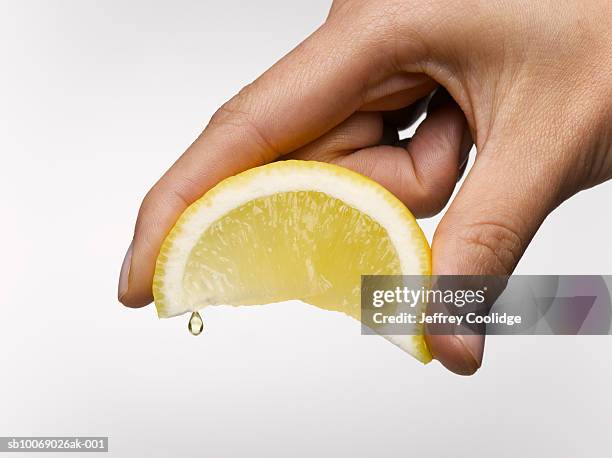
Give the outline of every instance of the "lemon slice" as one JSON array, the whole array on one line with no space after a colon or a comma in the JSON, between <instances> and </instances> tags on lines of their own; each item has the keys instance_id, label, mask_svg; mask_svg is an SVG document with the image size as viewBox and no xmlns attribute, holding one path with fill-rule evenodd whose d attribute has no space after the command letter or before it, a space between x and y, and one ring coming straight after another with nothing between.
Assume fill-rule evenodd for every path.
<instances>
[{"instance_id":1,"label":"lemon slice","mask_svg":"<svg viewBox=\"0 0 612 458\"><path fill-rule=\"evenodd\" d=\"M431 270L430 248L424 235L409 210L388 191L374 181L342 167L313 161L292 161L273 163L246 171L221 182L185 210L165 240L157 260L153 291L159 317L171 317L214 305L246 306L297 299L323 309L343 312L356 319L360 318L360 275L429 275ZM421 329L416 328L407 335L385 337L424 363L431 360Z\"/></svg>"}]
</instances>

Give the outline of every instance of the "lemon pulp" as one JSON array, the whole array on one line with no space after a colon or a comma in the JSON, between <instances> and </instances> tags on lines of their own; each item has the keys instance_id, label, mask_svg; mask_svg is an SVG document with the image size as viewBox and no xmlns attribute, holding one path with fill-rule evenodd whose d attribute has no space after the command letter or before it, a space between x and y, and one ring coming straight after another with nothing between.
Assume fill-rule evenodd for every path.
<instances>
[{"instance_id":1,"label":"lemon pulp","mask_svg":"<svg viewBox=\"0 0 612 458\"><path fill-rule=\"evenodd\" d=\"M297 191L280 193L252 200L228 213L212 224L201 236L189 255L183 278L184 299L192 308L220 304L243 305L262 304L297 299L325 309L342 311L358 319L360 315L360 275L392 275L401 273L397 251L391 243L385 229L367 215L324 193L311 191Z\"/></svg>"}]
</instances>

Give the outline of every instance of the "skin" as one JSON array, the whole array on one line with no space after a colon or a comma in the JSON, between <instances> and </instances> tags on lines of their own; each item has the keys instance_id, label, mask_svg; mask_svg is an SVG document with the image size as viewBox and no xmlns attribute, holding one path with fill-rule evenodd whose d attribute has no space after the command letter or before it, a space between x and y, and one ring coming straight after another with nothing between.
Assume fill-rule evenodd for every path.
<instances>
[{"instance_id":1,"label":"skin","mask_svg":"<svg viewBox=\"0 0 612 458\"><path fill-rule=\"evenodd\" d=\"M439 212L450 198L472 144L478 152L475 163L437 229L432 244L434 274L510 274L543 220L557 205L578 192L612 178L612 3L608 0L417 0L335 0L325 23L287 55L220 108L197 139L146 195L139 211L134 238L123 264L119 287L119 300L130 308L150 304L154 265L161 243L183 210L219 181L231 175L268 162L287 158L310 159L333 162L372 177L400 198L418 218ZM485 336L427 336L433 356L454 373L471 375L481 366ZM397 143L397 129L410 124L426 108L428 115L409 144Z\"/></svg>"}]
</instances>

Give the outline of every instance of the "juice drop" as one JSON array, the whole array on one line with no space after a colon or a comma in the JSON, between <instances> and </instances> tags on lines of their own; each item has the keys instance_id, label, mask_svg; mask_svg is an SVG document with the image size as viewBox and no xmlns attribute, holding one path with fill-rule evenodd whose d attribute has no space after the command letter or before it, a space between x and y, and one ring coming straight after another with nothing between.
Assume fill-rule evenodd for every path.
<instances>
[{"instance_id":1,"label":"juice drop","mask_svg":"<svg viewBox=\"0 0 612 458\"><path fill-rule=\"evenodd\" d=\"M202 332L203 328L203 322L199 313L196 311L197 312L193 312L191 316L188 324L188 328L191 334L195 336L199 335Z\"/></svg>"}]
</instances>

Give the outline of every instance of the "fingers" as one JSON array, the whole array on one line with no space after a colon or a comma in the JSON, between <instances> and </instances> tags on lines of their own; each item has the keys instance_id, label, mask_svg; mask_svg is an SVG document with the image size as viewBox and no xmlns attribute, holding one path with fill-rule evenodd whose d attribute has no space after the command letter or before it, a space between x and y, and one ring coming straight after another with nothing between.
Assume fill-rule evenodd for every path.
<instances>
[{"instance_id":1,"label":"fingers","mask_svg":"<svg viewBox=\"0 0 612 458\"><path fill-rule=\"evenodd\" d=\"M361 111L380 111L387 112L391 111L402 110L406 107L411 106L416 99L422 98L425 105L428 98L427 96L434 90L437 85L434 81L423 75L407 73L400 76L395 76L383 84L377 87L375 91L370 91L369 95L372 100L365 102L360 108ZM405 87L408 89L401 89Z\"/></svg>"},{"instance_id":2,"label":"fingers","mask_svg":"<svg viewBox=\"0 0 612 458\"><path fill-rule=\"evenodd\" d=\"M308 143L329 131L365 104L388 95L391 90L402 93L402 97L410 103L428 91L432 84L428 77L420 76L394 78L396 69L372 37L351 32L351 40L345 40L346 32L338 26L331 27L323 26L310 37L219 110L203 133L146 195L139 212L134 237L121 271L118 296L125 305L139 307L152 301L151 288L156 258L163 240L184 209L223 178L275 159Z\"/></svg>"},{"instance_id":3,"label":"fingers","mask_svg":"<svg viewBox=\"0 0 612 458\"><path fill-rule=\"evenodd\" d=\"M326 161L341 165L370 177L391 191L418 217L429 216L437 213L445 206L453 191L460 171L460 164L471 148L471 139L467 131L466 121L459 107L448 96L430 112L406 147L389 146L389 136L383 118L379 113L358 113L323 137L292 154L291 158ZM408 117L413 116L414 109L404 111ZM397 125L404 124L395 113Z\"/></svg>"},{"instance_id":4,"label":"fingers","mask_svg":"<svg viewBox=\"0 0 612 458\"><path fill-rule=\"evenodd\" d=\"M416 122L419 117L427 110L432 94L420 99L411 105L406 106L406 107L391 111L383 111L382 115L384 123L393 126L398 130L402 130L407 128Z\"/></svg>"},{"instance_id":5,"label":"fingers","mask_svg":"<svg viewBox=\"0 0 612 458\"><path fill-rule=\"evenodd\" d=\"M513 271L529 242L546 216L554 207L557 200L553 190L556 186L555 179L527 159L525 152L526 145L506 145L499 143L489 145L480 155L458 194L436 230L432 246L434 275L508 275ZM483 335L428 335L428 345L435 358L452 371L464 375L471 375L481 366L485 340Z\"/></svg>"},{"instance_id":6,"label":"fingers","mask_svg":"<svg viewBox=\"0 0 612 458\"><path fill-rule=\"evenodd\" d=\"M377 112L357 112L342 123L314 141L295 151L282 157L284 159L314 160L325 162L331 162L340 156L349 154L364 147L377 145L386 140L385 137L392 136L385 132L385 127L381 114ZM397 137L397 129L394 133Z\"/></svg>"},{"instance_id":7,"label":"fingers","mask_svg":"<svg viewBox=\"0 0 612 458\"><path fill-rule=\"evenodd\" d=\"M442 210L450 198L456 183L459 171L459 158L462 153L460 149L466 128L465 118L457 106L450 104L428 115L406 147L379 146L362 149L346 156L339 157L335 162L368 176L388 189L394 194L418 217L432 216Z\"/></svg>"}]
</instances>

